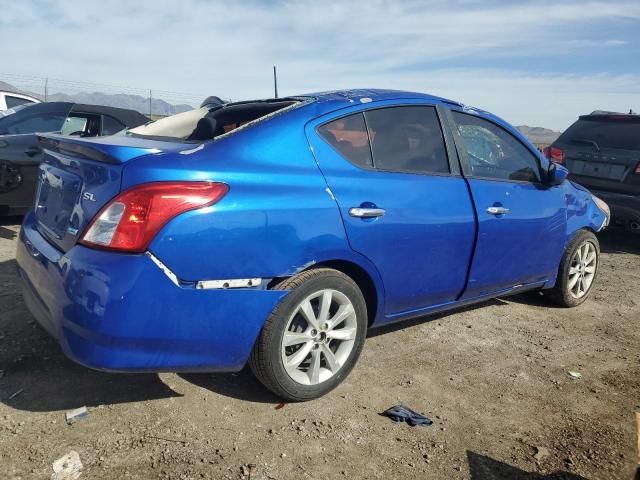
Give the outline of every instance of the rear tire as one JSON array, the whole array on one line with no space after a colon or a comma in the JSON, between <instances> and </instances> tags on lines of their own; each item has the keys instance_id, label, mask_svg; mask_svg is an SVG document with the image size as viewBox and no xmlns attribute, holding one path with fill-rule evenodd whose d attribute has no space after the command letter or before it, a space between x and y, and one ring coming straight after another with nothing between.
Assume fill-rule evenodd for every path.
<instances>
[{"instance_id":1,"label":"rear tire","mask_svg":"<svg viewBox=\"0 0 640 480\"><path fill-rule=\"evenodd\" d=\"M318 268L303 272L278 284L275 290L290 290L289 294L277 305L267 320L256 342L249 360L249 366L256 377L270 390L285 400L294 402L315 399L331 391L345 379L355 365L363 347L367 328L367 315L366 304L361 291L351 278L339 271L326 268Z\"/></svg>"},{"instance_id":2,"label":"rear tire","mask_svg":"<svg viewBox=\"0 0 640 480\"><path fill-rule=\"evenodd\" d=\"M596 278L600 259L600 246L597 238L591 231L581 230L576 233L567 246L560 262L556 284L552 289L543 292L555 303L564 307L574 307L580 305L588 298Z\"/></svg>"}]
</instances>

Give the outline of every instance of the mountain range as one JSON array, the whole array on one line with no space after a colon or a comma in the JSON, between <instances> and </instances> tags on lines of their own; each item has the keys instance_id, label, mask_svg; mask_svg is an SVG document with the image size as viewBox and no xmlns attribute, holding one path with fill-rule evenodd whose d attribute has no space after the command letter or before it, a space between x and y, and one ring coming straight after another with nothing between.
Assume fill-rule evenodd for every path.
<instances>
[{"instance_id":1,"label":"mountain range","mask_svg":"<svg viewBox=\"0 0 640 480\"><path fill-rule=\"evenodd\" d=\"M64 101L87 104L102 105L136 110L144 114L149 114L149 98L138 95L124 94L111 94L99 92L82 92L77 94L56 93L48 95L48 101ZM562 133L541 127L532 127L525 125L515 127L533 143L538 145L542 144L549 145ZM186 104L172 104L157 98L151 98L151 110L154 116L164 116L191 110L193 106ZM42 100L42 95L27 92L23 92L10 84L0 81L0 90L29 94Z\"/></svg>"},{"instance_id":2,"label":"mountain range","mask_svg":"<svg viewBox=\"0 0 640 480\"><path fill-rule=\"evenodd\" d=\"M148 116L150 107L151 111L154 116L166 116L194 109L193 105L183 104L172 104L158 98L152 98L150 106L149 98L138 95L124 94L111 94L99 92L82 92L77 94L52 93L47 96L47 101L61 101L95 105L102 105L135 110ZM5 82L0 81L0 90L3 90L30 95L43 100L43 96L35 93L21 90Z\"/></svg>"}]
</instances>

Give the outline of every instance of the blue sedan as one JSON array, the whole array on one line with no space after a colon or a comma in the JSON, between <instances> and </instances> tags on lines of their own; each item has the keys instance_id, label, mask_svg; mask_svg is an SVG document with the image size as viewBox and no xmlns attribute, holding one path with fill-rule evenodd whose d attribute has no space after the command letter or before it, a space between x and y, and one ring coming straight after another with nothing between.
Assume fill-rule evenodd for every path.
<instances>
[{"instance_id":1,"label":"blue sedan","mask_svg":"<svg viewBox=\"0 0 640 480\"><path fill-rule=\"evenodd\" d=\"M585 301L593 287L599 263L599 245L595 234L609 223L608 205L568 179L566 169L547 160L509 124L486 112L426 94L386 90L348 90L265 100L208 105L109 137L90 139L46 135L39 138L45 152L33 209L25 216L16 253L26 302L37 321L58 340L67 356L86 366L105 371L238 371L248 363L259 380L284 399L295 401L317 398L337 386L352 371L370 328L528 290L539 290L561 306L574 307Z\"/></svg>"}]
</instances>

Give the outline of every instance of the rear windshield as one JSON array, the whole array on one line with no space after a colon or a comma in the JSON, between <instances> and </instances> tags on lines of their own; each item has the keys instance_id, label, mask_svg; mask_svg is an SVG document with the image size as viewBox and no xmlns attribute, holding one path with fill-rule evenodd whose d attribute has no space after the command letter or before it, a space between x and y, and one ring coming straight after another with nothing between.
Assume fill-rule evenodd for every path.
<instances>
[{"instance_id":1,"label":"rear windshield","mask_svg":"<svg viewBox=\"0 0 640 480\"><path fill-rule=\"evenodd\" d=\"M600 118L588 119L580 119L571 126L559 137L558 141L565 144L586 145L590 145L594 148L601 149L609 148L613 149L640 150L640 118L635 118L631 117L627 118L623 118L617 119L604 119Z\"/></svg>"},{"instance_id":2,"label":"rear windshield","mask_svg":"<svg viewBox=\"0 0 640 480\"><path fill-rule=\"evenodd\" d=\"M129 130L126 134L135 136L170 141L190 141L199 142L208 141L256 121L270 116L276 113L293 107L301 101L301 99L276 99L270 100L232 103L220 105L205 106L201 108L178 114Z\"/></svg>"}]
</instances>

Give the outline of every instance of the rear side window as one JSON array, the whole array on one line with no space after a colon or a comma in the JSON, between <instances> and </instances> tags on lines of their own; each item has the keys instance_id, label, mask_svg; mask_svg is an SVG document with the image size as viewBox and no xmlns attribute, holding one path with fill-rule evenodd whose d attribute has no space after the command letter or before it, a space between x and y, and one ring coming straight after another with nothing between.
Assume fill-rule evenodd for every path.
<instances>
[{"instance_id":1,"label":"rear side window","mask_svg":"<svg viewBox=\"0 0 640 480\"><path fill-rule=\"evenodd\" d=\"M58 113L41 113L27 116L22 116L16 114L3 118L3 122L0 122L0 134L25 134L39 132L52 132L60 130L67 115Z\"/></svg>"},{"instance_id":2,"label":"rear side window","mask_svg":"<svg viewBox=\"0 0 640 480\"><path fill-rule=\"evenodd\" d=\"M640 119L636 119L632 118L610 119L595 118L591 119L580 119L571 126L559 137L558 141L567 144L597 146L599 149L606 148L632 150L640 150Z\"/></svg>"},{"instance_id":3,"label":"rear side window","mask_svg":"<svg viewBox=\"0 0 640 480\"><path fill-rule=\"evenodd\" d=\"M442 130L434 107L416 106L402 106L365 111L366 124L369 130L374 165L376 169L391 171L418 173L449 173L449 165Z\"/></svg>"},{"instance_id":4,"label":"rear side window","mask_svg":"<svg viewBox=\"0 0 640 480\"><path fill-rule=\"evenodd\" d=\"M66 135L79 135L84 133L87 121L87 119L82 117L77 117L69 116L65 121L61 129L61 134Z\"/></svg>"},{"instance_id":5,"label":"rear side window","mask_svg":"<svg viewBox=\"0 0 640 480\"><path fill-rule=\"evenodd\" d=\"M101 135L105 136L112 135L125 129L127 127L117 120L107 115L103 115Z\"/></svg>"},{"instance_id":6,"label":"rear side window","mask_svg":"<svg viewBox=\"0 0 640 480\"><path fill-rule=\"evenodd\" d=\"M500 127L489 121L476 116L453 111L453 116L467 154L467 159L473 175L479 177L519 181L540 182L540 170L538 160L518 139Z\"/></svg>"},{"instance_id":7,"label":"rear side window","mask_svg":"<svg viewBox=\"0 0 640 480\"><path fill-rule=\"evenodd\" d=\"M319 135L339 152L343 156L352 163L360 167L367 168L371 168L373 164L366 126L362 112L338 119L323 125L318 128Z\"/></svg>"},{"instance_id":8,"label":"rear side window","mask_svg":"<svg viewBox=\"0 0 640 480\"><path fill-rule=\"evenodd\" d=\"M13 108L20 105L34 103L33 101L28 99L12 96L6 95L5 98L7 109Z\"/></svg>"}]
</instances>

